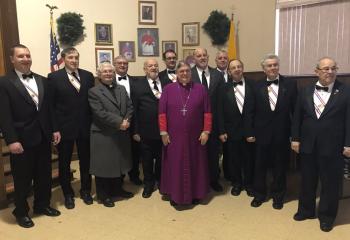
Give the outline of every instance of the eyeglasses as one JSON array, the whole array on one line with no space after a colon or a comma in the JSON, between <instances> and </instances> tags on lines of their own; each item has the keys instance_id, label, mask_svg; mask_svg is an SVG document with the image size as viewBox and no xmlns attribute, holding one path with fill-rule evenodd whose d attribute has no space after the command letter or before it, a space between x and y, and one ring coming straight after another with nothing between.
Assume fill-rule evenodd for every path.
<instances>
[{"instance_id":1,"label":"eyeglasses","mask_svg":"<svg viewBox=\"0 0 350 240\"><path fill-rule=\"evenodd\" d=\"M128 62L116 62L117 65L128 65Z\"/></svg>"},{"instance_id":2,"label":"eyeglasses","mask_svg":"<svg viewBox=\"0 0 350 240\"><path fill-rule=\"evenodd\" d=\"M166 60L177 60L177 57L167 57Z\"/></svg>"},{"instance_id":3,"label":"eyeglasses","mask_svg":"<svg viewBox=\"0 0 350 240\"><path fill-rule=\"evenodd\" d=\"M326 67L322 68L319 68L317 69L325 73L326 73L330 71L333 72L337 72L338 68L339 67Z\"/></svg>"}]
</instances>

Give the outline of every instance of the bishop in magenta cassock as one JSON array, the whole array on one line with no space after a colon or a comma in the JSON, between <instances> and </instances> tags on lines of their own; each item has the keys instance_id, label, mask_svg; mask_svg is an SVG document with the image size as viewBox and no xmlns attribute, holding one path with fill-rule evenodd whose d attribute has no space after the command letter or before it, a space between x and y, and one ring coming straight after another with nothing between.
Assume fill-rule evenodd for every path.
<instances>
[{"instance_id":1,"label":"bishop in magenta cassock","mask_svg":"<svg viewBox=\"0 0 350 240\"><path fill-rule=\"evenodd\" d=\"M183 62L179 62L177 69L177 76L178 82L170 84L164 89L159 104L159 120L160 132L164 146L163 147L160 192L169 196L171 205L198 203L199 200L204 199L209 191L209 184L206 142L211 129L212 122L212 118L207 90L200 84L191 82L191 75L190 66Z\"/></svg>"}]
</instances>

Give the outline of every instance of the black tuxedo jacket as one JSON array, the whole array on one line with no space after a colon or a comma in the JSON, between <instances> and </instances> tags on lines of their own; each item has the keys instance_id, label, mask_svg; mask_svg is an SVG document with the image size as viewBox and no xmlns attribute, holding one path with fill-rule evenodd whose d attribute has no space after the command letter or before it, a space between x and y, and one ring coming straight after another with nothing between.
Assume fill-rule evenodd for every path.
<instances>
[{"instance_id":1,"label":"black tuxedo jacket","mask_svg":"<svg viewBox=\"0 0 350 240\"><path fill-rule=\"evenodd\" d=\"M300 153L311 153L317 142L319 153L324 156L341 155L344 146L350 146L350 90L348 86L336 80L330 97L319 119L316 116L313 97L315 89L315 85L309 86L302 89L299 94L294 113L292 129L292 140L300 142Z\"/></svg>"},{"instance_id":2,"label":"black tuxedo jacket","mask_svg":"<svg viewBox=\"0 0 350 240\"><path fill-rule=\"evenodd\" d=\"M251 108L254 104L254 98L252 86L251 87L252 81L245 79L244 101L242 114L239 110L238 105L236 100L232 81L229 81L221 86L219 90L218 105L218 121L219 133L220 135L226 133L228 136L228 140L240 140L253 136L252 121L251 123L252 119L247 117L247 109Z\"/></svg>"},{"instance_id":3,"label":"black tuxedo jacket","mask_svg":"<svg viewBox=\"0 0 350 240\"><path fill-rule=\"evenodd\" d=\"M50 90L52 94L52 99L53 109L58 129L60 132L63 140L74 140L81 134L82 137L89 137L91 118L91 114L88 99L88 90L94 86L94 77L91 72L85 71L87 70L78 69L78 71L81 83L80 92L77 91L70 82L65 68L48 74L48 79Z\"/></svg>"},{"instance_id":4,"label":"black tuxedo jacket","mask_svg":"<svg viewBox=\"0 0 350 240\"><path fill-rule=\"evenodd\" d=\"M167 71L167 69L164 70L160 72L159 73L159 77L163 82L167 84L172 83L172 82L169 77Z\"/></svg>"},{"instance_id":5,"label":"black tuxedo jacket","mask_svg":"<svg viewBox=\"0 0 350 240\"><path fill-rule=\"evenodd\" d=\"M131 130L133 135L138 133L141 137L141 139L160 139L160 133L158 123L158 108L159 100L154 95L146 77L142 77L137 80L133 86L132 93L131 97L134 109L134 113ZM166 83L160 79L161 85L163 90L166 85Z\"/></svg>"},{"instance_id":6,"label":"black tuxedo jacket","mask_svg":"<svg viewBox=\"0 0 350 240\"><path fill-rule=\"evenodd\" d=\"M209 87L208 92L210 99L211 108L213 120L212 129L212 135L218 133L218 110L217 112L218 105L218 101L219 89L225 82L224 78L220 72L213 68L209 67L210 79ZM191 71L192 71L192 81L194 82L201 83L196 66L194 66Z\"/></svg>"},{"instance_id":7,"label":"black tuxedo jacket","mask_svg":"<svg viewBox=\"0 0 350 240\"><path fill-rule=\"evenodd\" d=\"M7 75L0 78L0 107L1 111L0 118L0 127L7 145L19 141L24 147L32 147L38 145L44 141L51 141L53 129L53 118L50 109L50 94L48 88L47 79L37 74L33 74L38 87L39 97L39 106L38 110L30 95L28 93L25 87L14 70Z\"/></svg>"},{"instance_id":8,"label":"black tuxedo jacket","mask_svg":"<svg viewBox=\"0 0 350 240\"><path fill-rule=\"evenodd\" d=\"M131 97L133 89L134 89L134 85L136 84L136 81L138 81L138 78L134 76L127 75L129 79L130 94L130 98Z\"/></svg>"},{"instance_id":9,"label":"black tuxedo jacket","mask_svg":"<svg viewBox=\"0 0 350 240\"><path fill-rule=\"evenodd\" d=\"M248 109L248 114L251 119L254 118L254 130L257 144L285 143L289 142L290 135L291 121L292 116L297 95L297 89L296 82L293 80L284 78L283 76L279 76L279 85L277 103L274 111L271 111L268 93L266 77L257 82L253 85L254 95L254 108Z\"/></svg>"}]
</instances>

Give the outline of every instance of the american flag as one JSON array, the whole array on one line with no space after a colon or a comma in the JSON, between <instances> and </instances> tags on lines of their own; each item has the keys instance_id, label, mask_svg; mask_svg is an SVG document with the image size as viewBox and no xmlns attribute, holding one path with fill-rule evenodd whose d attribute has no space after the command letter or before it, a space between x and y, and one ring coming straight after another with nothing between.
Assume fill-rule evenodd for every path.
<instances>
[{"instance_id":1,"label":"american flag","mask_svg":"<svg viewBox=\"0 0 350 240\"><path fill-rule=\"evenodd\" d=\"M51 26L50 35L50 58L51 72L53 72L59 69L63 62L63 60L60 55L60 49L57 41L56 36L53 30L53 22L52 15L50 21Z\"/></svg>"}]
</instances>

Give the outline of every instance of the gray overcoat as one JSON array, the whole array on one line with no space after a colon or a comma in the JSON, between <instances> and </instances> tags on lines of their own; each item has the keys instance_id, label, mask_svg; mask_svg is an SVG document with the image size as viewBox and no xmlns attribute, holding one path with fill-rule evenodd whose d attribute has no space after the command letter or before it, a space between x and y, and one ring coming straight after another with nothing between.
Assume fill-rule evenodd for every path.
<instances>
[{"instance_id":1,"label":"gray overcoat","mask_svg":"<svg viewBox=\"0 0 350 240\"><path fill-rule=\"evenodd\" d=\"M109 178L120 177L122 173L127 173L131 168L132 163L131 159L131 155L129 131L120 130L119 127L124 118L131 120L133 109L131 102L124 87L119 85L114 86L115 98L106 86L102 84L98 84L98 85L90 89L88 99L92 111L93 119L91 127L91 133L90 140L91 142L90 173L96 176Z\"/></svg>"}]
</instances>

